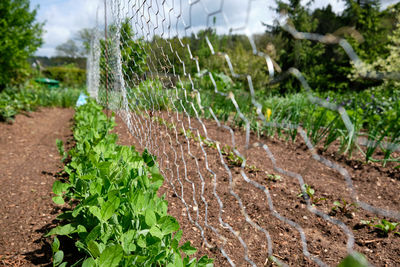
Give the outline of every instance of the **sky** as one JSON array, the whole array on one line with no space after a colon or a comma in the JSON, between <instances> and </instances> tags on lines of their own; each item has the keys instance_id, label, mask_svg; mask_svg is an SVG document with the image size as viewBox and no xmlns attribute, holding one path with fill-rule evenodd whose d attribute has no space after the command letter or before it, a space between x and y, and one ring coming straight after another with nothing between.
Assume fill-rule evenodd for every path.
<instances>
[{"instance_id":1,"label":"sky","mask_svg":"<svg viewBox=\"0 0 400 267\"><path fill-rule=\"evenodd\" d=\"M183 5L179 6L180 0L167 0L167 6L163 10L169 10L172 6L174 10L168 21L173 25L178 21L177 26L179 30L178 34L183 35L185 26L191 25L190 30L194 32L207 26L207 17L209 18L208 25L212 25L212 18L216 17L216 24L217 32L222 33L227 32L229 28L233 28L235 33L247 33L249 34L263 31L263 27L260 22L271 24L276 16L270 7L274 5L274 0L225 0L201 0L197 2L194 0L182 0ZM104 4L103 0L31 0L31 8L38 7L37 21L41 22L45 22L44 44L35 54L39 56L54 56L56 46L61 44L74 37L77 31L83 28L91 28L96 26L96 20L100 24L104 24ZM335 12L342 12L345 3L341 0L315 0L311 8L319 8L331 4ZM155 23L150 26L155 27L157 23L161 21L162 17L162 12L157 13L156 9L161 8L153 3L161 3L161 0L153 0L151 8L153 14L142 14L144 17L149 18ZM120 8L122 13L130 16L134 15L132 6L144 0L121 0ZM383 8L391 4L398 2L400 0L383 0L382 3ZM221 3L223 12L210 16L206 16L220 9ZM114 13L109 9L108 20L112 21ZM139 20L136 24L138 32L141 30ZM178 20L179 10L182 10L182 15ZM107 0L109 7L111 6L112 0ZM196 3L191 6L186 3ZM162 31L160 26L159 31Z\"/></svg>"}]
</instances>

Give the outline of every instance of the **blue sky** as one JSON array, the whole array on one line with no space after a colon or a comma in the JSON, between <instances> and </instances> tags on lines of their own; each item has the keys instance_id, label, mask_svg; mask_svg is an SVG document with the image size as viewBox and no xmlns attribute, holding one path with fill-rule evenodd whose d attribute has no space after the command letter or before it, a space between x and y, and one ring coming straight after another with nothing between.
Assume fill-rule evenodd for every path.
<instances>
[{"instance_id":1,"label":"blue sky","mask_svg":"<svg viewBox=\"0 0 400 267\"><path fill-rule=\"evenodd\" d=\"M51 56L55 55L55 47L73 37L76 32L80 29L94 27L96 24L96 15L99 5L99 19L101 24L103 21L103 0L31 0L31 8L35 7L39 5L37 20L45 23L44 45L37 51L36 55ZM274 18L274 14L268 7L273 5L274 0L253 0L248 23L248 30L252 32L263 31L260 22L272 23ZM238 26L245 19L247 12L245 0L225 0L224 5L224 12L230 23L236 22ZM205 7L211 12L215 6L217 9L221 0L201 0L201 5L195 5L192 11L192 24L194 30L204 27L206 22ZM315 0L313 7L322 7L330 3L336 12L343 10L344 4L342 0ZM398 2L398 0L384 0L382 2L384 7L393 3ZM168 0L167 2L177 2L179 0ZM219 28L223 31L225 26L221 25ZM184 3L190 0L182 0ZM185 21L189 19L184 16Z\"/></svg>"}]
</instances>

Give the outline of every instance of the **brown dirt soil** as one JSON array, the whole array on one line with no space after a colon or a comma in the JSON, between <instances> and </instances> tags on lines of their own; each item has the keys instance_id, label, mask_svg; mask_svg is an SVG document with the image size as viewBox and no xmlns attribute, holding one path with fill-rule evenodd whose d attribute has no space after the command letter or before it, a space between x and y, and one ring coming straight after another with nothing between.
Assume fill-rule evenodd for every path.
<instances>
[{"instance_id":1,"label":"brown dirt soil","mask_svg":"<svg viewBox=\"0 0 400 267\"><path fill-rule=\"evenodd\" d=\"M0 252L0 266L51 266L51 255L50 240L42 237L54 224L54 220L60 209L52 203L52 185L57 174L63 167L56 145L56 138L65 141L71 136L71 119L74 113L73 109L43 108L38 111L24 115L18 115L13 124L0 123Z\"/></svg>"},{"instance_id":2,"label":"brown dirt soil","mask_svg":"<svg viewBox=\"0 0 400 267\"><path fill-rule=\"evenodd\" d=\"M300 138L294 143L268 137L258 138L250 134L249 144L260 142L266 144L274 156L277 166L283 169L301 175L296 177L281 174L274 166L271 159L262 148L252 146L248 149L244 149L245 137L242 130L234 129L235 145L231 141L231 135L228 130L218 126L214 121L203 120L209 137L223 145L236 146L239 151L247 156L248 164L255 167L243 169L228 160L228 156L220 156L217 149L199 142L180 133L181 128L190 129L193 134L207 136L198 120L163 111L150 113L145 116L131 114L132 127L130 133L121 118L117 116L117 126L115 131L119 136L119 142L124 145L134 145L140 152L146 147L155 155L166 180L160 191L160 195L164 194L169 203L169 212L179 220L183 231L183 240L190 240L199 250L196 256L206 254L215 259L215 266L229 266L221 251L221 247L237 266L250 266L244 259L245 251L237 235L247 244L249 258L258 266L269 266L268 249L272 249L272 254L281 261L292 266L314 266L318 265L310 257L306 257L301 239L301 228L307 241L307 251L330 266L336 265L346 256L349 237L345 230L354 235L355 243L353 248L367 256L369 262L377 266L400 266L400 237L391 233L387 236L371 227L362 225L359 221L375 219L376 215L361 208L344 213L332 213L333 202L343 199L351 203L350 192L344 177L335 169L330 168L314 159L311 152ZM400 205L400 170L390 165L383 167L376 164L366 164L357 159L349 160L337 154L332 150L321 152L317 148L317 152L346 169L351 177L359 199L379 209L387 209L398 212ZM330 222L308 210L304 198L297 196L300 192L299 178L315 189L316 198L327 198L314 205L319 212L332 215ZM269 245L265 234L246 222L243 207L252 221L268 231L271 241ZM272 203L270 203L265 192L246 182L241 173L242 171L250 179L264 186L270 195ZM272 175L281 175L282 181L271 181ZM221 220L231 226L231 230L221 224ZM216 196L220 197L223 207L220 212L220 205ZM343 222L341 228L333 222ZM234 196L235 194L242 200L241 204ZM169 126L161 125L160 118ZM171 128L172 123L176 125L177 131ZM148 118L153 117L152 123ZM205 211L207 206L207 218Z\"/></svg>"}]
</instances>

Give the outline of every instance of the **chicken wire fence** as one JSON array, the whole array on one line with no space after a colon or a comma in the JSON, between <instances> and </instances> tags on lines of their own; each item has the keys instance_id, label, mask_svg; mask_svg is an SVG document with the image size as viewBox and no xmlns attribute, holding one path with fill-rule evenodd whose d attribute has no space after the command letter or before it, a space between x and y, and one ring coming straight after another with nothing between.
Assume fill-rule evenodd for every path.
<instances>
[{"instance_id":1,"label":"chicken wire fence","mask_svg":"<svg viewBox=\"0 0 400 267\"><path fill-rule=\"evenodd\" d=\"M279 64L261 47L257 47L254 37L253 13L269 9L269 1L217 1L199 0L195 1L159 0L114 0L101 3L98 14L104 14L104 24L99 22L94 31L88 63L88 90L90 95L117 113L126 125L138 150L146 148L155 157L166 182L162 190L170 203L170 212L180 221L187 240L191 240L204 253L216 259L216 265L227 266L301 265L310 264L325 266L336 264L348 254L360 249L356 239L357 233L349 219L331 215L329 205L317 205L316 194L332 200L344 199L358 207L357 218L364 216L384 218L399 221L400 217L396 200L383 202L371 201L384 194L381 187L359 188L348 168L320 154L301 123L293 123L288 119L274 120L258 100L257 89L254 84L255 74L236 71L237 55L227 53L212 39L213 29L227 36L245 36L254 56L262 62L270 85L279 80L294 77L308 93L308 100L311 104L337 112L346 129L350 141L370 145L378 140L360 140L345 109L341 106L316 97L300 69L292 68L280 72ZM357 68L362 68L362 62L347 41L339 37L300 32L288 24L283 15L279 20L281 27L295 39L340 46ZM257 125L286 135L295 134L298 143L303 144L300 158L293 147L276 145L279 139L256 134L253 125L256 120ZM199 63L199 57L206 55L221 63L220 75L208 70ZM240 79L246 87L242 93L224 89L235 79ZM394 73L365 72L365 77L399 79ZM220 100L231 107L229 113L225 114L208 99ZM236 21L230 5L247 12L242 21ZM399 147L389 142L381 143L394 151ZM243 112L243 98L249 99L249 107ZM199 27L199 13L203 20ZM248 115L247 110L252 110L253 116ZM203 51L199 51L201 42Z\"/></svg>"}]
</instances>

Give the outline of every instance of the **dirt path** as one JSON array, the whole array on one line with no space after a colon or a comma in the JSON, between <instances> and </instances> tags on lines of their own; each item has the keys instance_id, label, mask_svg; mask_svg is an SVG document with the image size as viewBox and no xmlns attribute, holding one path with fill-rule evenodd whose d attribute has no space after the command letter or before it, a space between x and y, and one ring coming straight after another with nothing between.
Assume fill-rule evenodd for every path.
<instances>
[{"instance_id":1,"label":"dirt path","mask_svg":"<svg viewBox=\"0 0 400 267\"><path fill-rule=\"evenodd\" d=\"M54 175L63 168L56 146L56 139L66 140L71 134L70 126L74 110L70 109L47 108L28 114L30 116L18 115L13 125L0 123L0 248L0 265L11 266L26 266L46 264L50 263L51 252L49 244L41 237L57 215L57 209L52 202L52 185L54 181Z\"/></svg>"}]
</instances>

